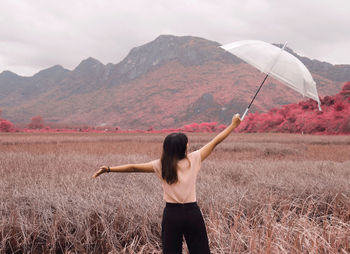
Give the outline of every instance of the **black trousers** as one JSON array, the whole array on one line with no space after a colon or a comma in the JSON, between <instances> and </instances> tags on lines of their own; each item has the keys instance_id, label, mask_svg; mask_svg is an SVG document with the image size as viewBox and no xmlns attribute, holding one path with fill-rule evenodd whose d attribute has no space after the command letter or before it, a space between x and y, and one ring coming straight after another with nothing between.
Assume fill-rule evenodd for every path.
<instances>
[{"instance_id":1,"label":"black trousers","mask_svg":"<svg viewBox=\"0 0 350 254\"><path fill-rule=\"evenodd\" d=\"M202 214L196 202L192 203L178 204L170 203L166 203L166 207L164 209L162 223L162 246L164 254L182 254L182 245L183 237L184 235L190 254L210 254L207 234Z\"/></svg>"}]
</instances>

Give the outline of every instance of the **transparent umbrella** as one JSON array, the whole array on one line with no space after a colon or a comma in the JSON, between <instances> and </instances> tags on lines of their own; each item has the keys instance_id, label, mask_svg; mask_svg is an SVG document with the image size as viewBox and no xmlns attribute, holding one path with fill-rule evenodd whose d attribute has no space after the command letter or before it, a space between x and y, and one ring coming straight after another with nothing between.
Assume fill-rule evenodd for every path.
<instances>
[{"instance_id":1,"label":"transparent umbrella","mask_svg":"<svg viewBox=\"0 0 350 254\"><path fill-rule=\"evenodd\" d=\"M282 49L265 42L257 40L244 40L220 46L224 49L235 55L262 72L267 74L261 84L249 105L242 116L242 120L243 120L254 100L268 76L271 76L306 97L313 99L318 102L319 111L321 110L319 97L316 88L316 84L308 70L302 62L294 56L284 50L286 43Z\"/></svg>"}]
</instances>

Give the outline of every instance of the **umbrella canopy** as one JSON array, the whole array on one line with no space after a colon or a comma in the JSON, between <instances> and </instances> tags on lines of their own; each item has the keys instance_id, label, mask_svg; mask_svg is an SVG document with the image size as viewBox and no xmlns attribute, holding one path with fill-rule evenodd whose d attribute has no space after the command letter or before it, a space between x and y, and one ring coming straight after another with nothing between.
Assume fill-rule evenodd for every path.
<instances>
[{"instance_id":1,"label":"umbrella canopy","mask_svg":"<svg viewBox=\"0 0 350 254\"><path fill-rule=\"evenodd\" d=\"M235 55L254 67L272 77L280 81L289 87L307 97L313 99L318 102L319 111L321 110L319 97L316 88L316 84L308 70L302 62L294 56L287 52L271 44L262 41L254 40L243 40L221 46L224 49Z\"/></svg>"}]
</instances>

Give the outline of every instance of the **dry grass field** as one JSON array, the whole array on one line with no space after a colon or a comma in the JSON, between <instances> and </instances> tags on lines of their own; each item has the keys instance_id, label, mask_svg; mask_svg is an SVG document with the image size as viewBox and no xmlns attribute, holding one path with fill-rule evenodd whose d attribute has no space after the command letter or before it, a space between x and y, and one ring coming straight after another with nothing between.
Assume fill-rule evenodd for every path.
<instances>
[{"instance_id":1,"label":"dry grass field","mask_svg":"<svg viewBox=\"0 0 350 254\"><path fill-rule=\"evenodd\" d=\"M154 174L131 173L127 174L104 174L95 180L90 177L101 165L116 165L126 163L148 162L160 156L164 134L30 134L16 133L12 134L0 134L0 253L161 253L160 238L160 226L163 207L161 184ZM212 253L350 253L350 136L320 136L273 134L233 134L219 146L203 164L197 183L197 198L206 222ZM215 134L188 134L192 151L206 143Z\"/></svg>"}]
</instances>

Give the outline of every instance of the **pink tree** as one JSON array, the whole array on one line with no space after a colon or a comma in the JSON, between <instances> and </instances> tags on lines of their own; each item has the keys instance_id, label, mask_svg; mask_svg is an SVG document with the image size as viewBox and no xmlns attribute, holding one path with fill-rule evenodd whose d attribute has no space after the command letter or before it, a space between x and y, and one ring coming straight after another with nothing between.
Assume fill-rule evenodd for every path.
<instances>
[{"instance_id":1,"label":"pink tree","mask_svg":"<svg viewBox=\"0 0 350 254\"><path fill-rule=\"evenodd\" d=\"M0 132L13 132L15 131L14 124L11 122L5 119L3 119L1 118L2 112L2 110L0 110Z\"/></svg>"},{"instance_id":2,"label":"pink tree","mask_svg":"<svg viewBox=\"0 0 350 254\"><path fill-rule=\"evenodd\" d=\"M4 119L0 119L0 132L14 132L15 130L13 123L12 123L9 121Z\"/></svg>"}]
</instances>

